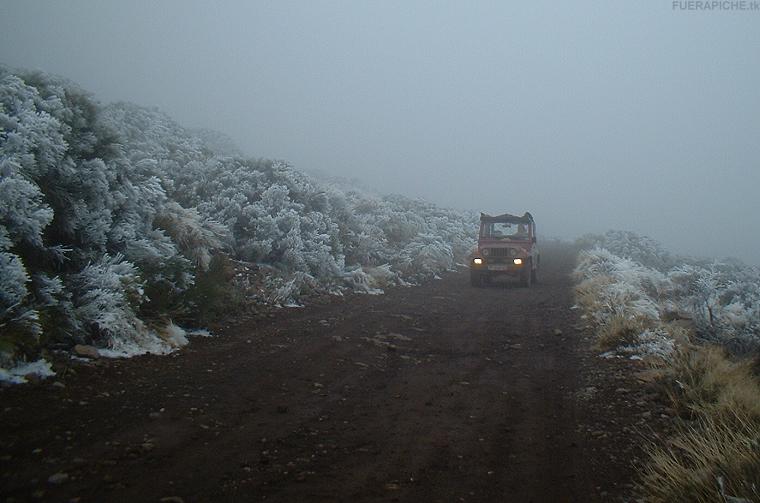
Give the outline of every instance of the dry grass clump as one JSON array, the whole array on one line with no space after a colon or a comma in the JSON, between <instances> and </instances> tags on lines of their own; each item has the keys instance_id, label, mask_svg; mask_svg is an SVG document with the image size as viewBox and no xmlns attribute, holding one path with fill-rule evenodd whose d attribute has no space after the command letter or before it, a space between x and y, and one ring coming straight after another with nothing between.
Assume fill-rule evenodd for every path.
<instances>
[{"instance_id":1,"label":"dry grass clump","mask_svg":"<svg viewBox=\"0 0 760 503\"><path fill-rule=\"evenodd\" d=\"M584 313L598 313L601 309L601 292L609 285L615 281L612 277L605 275L599 275L581 281L575 288L576 298L577 305L582 308ZM576 280L578 278L576 273Z\"/></svg>"},{"instance_id":2,"label":"dry grass clump","mask_svg":"<svg viewBox=\"0 0 760 503\"><path fill-rule=\"evenodd\" d=\"M691 425L682 424L677 434L667 446L649 446L648 453L651 460L641 472L638 487L639 492L645 496L645 500L655 503L707 503L720 502L741 503L760 502L760 424L757 420L738 413L703 417Z\"/></svg>"},{"instance_id":3,"label":"dry grass clump","mask_svg":"<svg viewBox=\"0 0 760 503\"><path fill-rule=\"evenodd\" d=\"M717 346L681 346L672 356L669 362L668 377L664 383L666 391L676 409L685 416L704 415L720 415L736 411L760 419L760 384L752 371L752 362L747 360L739 361L732 361L724 349Z\"/></svg>"},{"instance_id":4,"label":"dry grass clump","mask_svg":"<svg viewBox=\"0 0 760 503\"><path fill-rule=\"evenodd\" d=\"M737 503L760 502L760 383L752 371L752 361L731 361L724 349L714 346L681 346L672 357L663 384L676 409L685 420L679 424L675 436L665 445L654 443L648 447L649 461L641 471L638 490L649 502L726 502Z\"/></svg>"},{"instance_id":5,"label":"dry grass clump","mask_svg":"<svg viewBox=\"0 0 760 503\"><path fill-rule=\"evenodd\" d=\"M609 275L599 275L584 280L575 287L576 303L591 321L596 328L595 332L597 337L596 344L597 348L602 351L610 351L620 347L634 345L639 335L648 328L653 328L657 325L656 320L650 319L632 309L626 309L626 306L612 305L603 293L615 280Z\"/></svg>"},{"instance_id":6,"label":"dry grass clump","mask_svg":"<svg viewBox=\"0 0 760 503\"><path fill-rule=\"evenodd\" d=\"M609 351L622 346L629 346L635 344L639 335L647 328L647 321L639 317L629 317L618 314L611 316L609 320L598 328L596 344L601 351Z\"/></svg>"}]
</instances>

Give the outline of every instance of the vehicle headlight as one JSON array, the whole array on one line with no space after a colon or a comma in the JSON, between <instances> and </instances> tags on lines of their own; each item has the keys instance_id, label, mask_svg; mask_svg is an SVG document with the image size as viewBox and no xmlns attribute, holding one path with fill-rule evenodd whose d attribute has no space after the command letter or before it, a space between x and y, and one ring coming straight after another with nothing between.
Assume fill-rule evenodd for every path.
<instances>
[{"instance_id":1,"label":"vehicle headlight","mask_svg":"<svg viewBox=\"0 0 760 503\"><path fill-rule=\"evenodd\" d=\"M477 265L481 265L483 263L483 259L479 258L474 258L473 261L474 264Z\"/></svg>"},{"instance_id":2,"label":"vehicle headlight","mask_svg":"<svg viewBox=\"0 0 760 503\"><path fill-rule=\"evenodd\" d=\"M515 265L522 265L523 261L521 258L515 258L513 261Z\"/></svg>"}]
</instances>

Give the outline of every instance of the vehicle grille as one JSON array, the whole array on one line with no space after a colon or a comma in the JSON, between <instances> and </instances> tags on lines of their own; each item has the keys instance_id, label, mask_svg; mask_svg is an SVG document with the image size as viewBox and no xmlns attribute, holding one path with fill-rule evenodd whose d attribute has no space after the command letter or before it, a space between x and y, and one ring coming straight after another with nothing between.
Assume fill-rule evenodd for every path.
<instances>
[{"instance_id":1,"label":"vehicle grille","mask_svg":"<svg viewBox=\"0 0 760 503\"><path fill-rule=\"evenodd\" d=\"M488 248L487 257L511 257L516 256L516 250L512 248Z\"/></svg>"}]
</instances>

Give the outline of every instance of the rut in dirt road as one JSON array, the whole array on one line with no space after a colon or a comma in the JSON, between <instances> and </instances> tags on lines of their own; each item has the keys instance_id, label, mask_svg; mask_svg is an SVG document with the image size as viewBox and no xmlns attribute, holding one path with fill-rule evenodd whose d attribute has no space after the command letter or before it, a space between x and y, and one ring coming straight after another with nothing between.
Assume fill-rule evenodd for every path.
<instances>
[{"instance_id":1,"label":"rut in dirt road","mask_svg":"<svg viewBox=\"0 0 760 503\"><path fill-rule=\"evenodd\" d=\"M382 296L352 296L321 306L279 311L270 320L241 323L213 339L194 340L188 348L170 357L145 357L93 366L80 365L64 378L65 389L48 385L3 390L3 495L11 501L159 501L162 497L182 501L368 502L375 501L444 502L602 501L610 497L602 488L618 489L628 476L623 470L603 476L578 430L580 411L577 399L583 367L569 277L571 262L546 255L540 283L527 290L509 282L486 288L472 288L465 270L419 287L393 289ZM51 484L47 478L56 473L66 475L65 483Z\"/></svg>"}]
</instances>

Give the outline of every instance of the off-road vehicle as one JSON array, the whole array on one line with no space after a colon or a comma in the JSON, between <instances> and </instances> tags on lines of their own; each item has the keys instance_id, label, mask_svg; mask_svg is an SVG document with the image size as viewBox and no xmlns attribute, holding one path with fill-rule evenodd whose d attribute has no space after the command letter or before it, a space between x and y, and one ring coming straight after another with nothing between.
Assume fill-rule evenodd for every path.
<instances>
[{"instance_id":1,"label":"off-road vehicle","mask_svg":"<svg viewBox=\"0 0 760 503\"><path fill-rule=\"evenodd\" d=\"M477 249L472 256L470 263L471 285L476 286L488 285L494 277L501 276L519 277L522 285L528 287L537 280L537 276L540 260L536 237L536 229L534 220L531 214L527 212L522 216L507 214L492 216L481 212L480 225Z\"/></svg>"}]
</instances>

